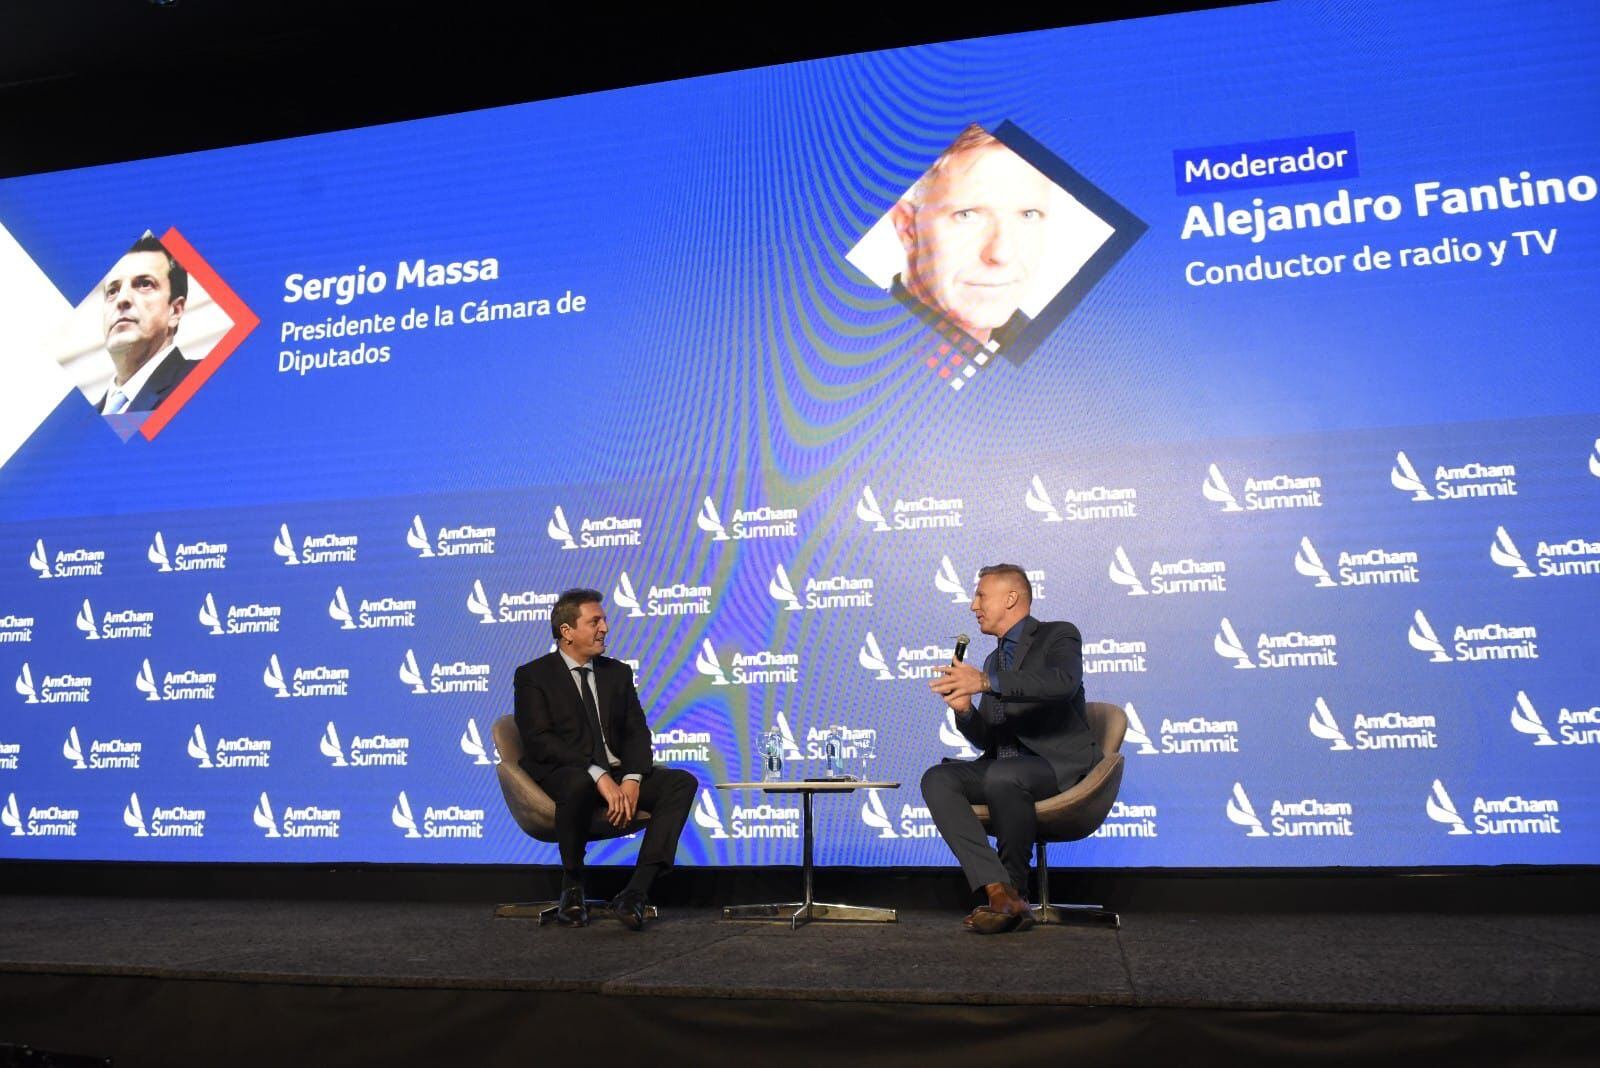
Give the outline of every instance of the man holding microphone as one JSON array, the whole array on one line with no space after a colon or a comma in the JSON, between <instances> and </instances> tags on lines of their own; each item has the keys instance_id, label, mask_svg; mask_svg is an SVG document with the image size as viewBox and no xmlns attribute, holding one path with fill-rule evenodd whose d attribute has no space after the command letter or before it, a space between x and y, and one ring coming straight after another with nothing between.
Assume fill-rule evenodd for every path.
<instances>
[{"instance_id":1,"label":"man holding microphone","mask_svg":"<svg viewBox=\"0 0 1600 1068\"><path fill-rule=\"evenodd\" d=\"M1103 756L1086 720L1080 631L1069 622L1041 622L1031 615L1032 588L1025 571L1015 564L999 564L982 568L971 606L980 630L998 641L979 669L958 659L939 671L929 686L954 713L957 727L982 755L973 761L948 760L927 770L921 781L922 794L942 837L954 852L974 892L981 889L988 898L965 919L965 928L985 935L1031 927L1033 920L1023 893L1036 834L1035 803L1067 789L1082 779ZM987 804L997 848L991 845L972 807Z\"/></svg>"}]
</instances>

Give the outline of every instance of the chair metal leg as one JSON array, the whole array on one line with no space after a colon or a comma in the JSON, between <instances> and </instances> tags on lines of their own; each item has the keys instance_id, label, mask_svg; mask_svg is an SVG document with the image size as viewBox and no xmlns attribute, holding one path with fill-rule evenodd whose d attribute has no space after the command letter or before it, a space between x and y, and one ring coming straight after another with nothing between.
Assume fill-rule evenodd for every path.
<instances>
[{"instance_id":1,"label":"chair metal leg","mask_svg":"<svg viewBox=\"0 0 1600 1068\"><path fill-rule=\"evenodd\" d=\"M538 901L534 902L508 903L497 906L494 913L496 918L537 919L541 926L548 920L552 920L559 905L558 901Z\"/></svg>"},{"instance_id":2,"label":"chair metal leg","mask_svg":"<svg viewBox=\"0 0 1600 1068\"><path fill-rule=\"evenodd\" d=\"M559 901L540 901L534 902L502 904L496 907L494 915L498 918L537 919L539 927L556 921L556 915L559 908ZM611 901L603 899L586 899L585 904L591 916L612 916ZM646 918L655 919L659 916L656 906L650 904L646 909Z\"/></svg>"},{"instance_id":3,"label":"chair metal leg","mask_svg":"<svg viewBox=\"0 0 1600 1068\"><path fill-rule=\"evenodd\" d=\"M1049 870L1046 851L1047 843L1042 839L1036 841L1036 856L1035 873L1039 903L1030 907L1036 924L1050 925L1097 926L1120 928L1120 918L1117 913L1102 906L1090 904L1052 904L1049 895Z\"/></svg>"}]
</instances>

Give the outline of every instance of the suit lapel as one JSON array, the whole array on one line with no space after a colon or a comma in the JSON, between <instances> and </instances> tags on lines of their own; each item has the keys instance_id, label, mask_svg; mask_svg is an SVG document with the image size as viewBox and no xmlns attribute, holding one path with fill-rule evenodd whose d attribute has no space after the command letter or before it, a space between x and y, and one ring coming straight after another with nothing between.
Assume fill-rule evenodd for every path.
<instances>
[{"instance_id":1,"label":"suit lapel","mask_svg":"<svg viewBox=\"0 0 1600 1068\"><path fill-rule=\"evenodd\" d=\"M553 693L558 695L567 716L574 717L581 726L582 737L589 740L591 744L589 718L585 709L573 675L559 654L551 654L551 662L549 670L549 684Z\"/></svg>"},{"instance_id":2,"label":"suit lapel","mask_svg":"<svg viewBox=\"0 0 1600 1068\"><path fill-rule=\"evenodd\" d=\"M1021 634L1017 642L1012 667L1016 668L1020 667L1034 638L1039 625L1037 620L1030 616L1025 619Z\"/></svg>"},{"instance_id":3,"label":"suit lapel","mask_svg":"<svg viewBox=\"0 0 1600 1068\"><path fill-rule=\"evenodd\" d=\"M129 410L153 410L181 378L181 373L184 369L184 358L179 350L174 348L161 363L130 403Z\"/></svg>"}]
</instances>

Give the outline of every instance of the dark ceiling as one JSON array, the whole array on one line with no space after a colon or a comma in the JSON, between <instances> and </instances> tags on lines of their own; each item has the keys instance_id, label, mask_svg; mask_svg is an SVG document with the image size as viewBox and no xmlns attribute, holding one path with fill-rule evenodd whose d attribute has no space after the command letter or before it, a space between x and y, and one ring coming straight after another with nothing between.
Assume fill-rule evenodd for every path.
<instances>
[{"instance_id":1,"label":"dark ceiling","mask_svg":"<svg viewBox=\"0 0 1600 1068\"><path fill-rule=\"evenodd\" d=\"M445 0L429 5L347 0L181 0L165 5L146 0L3 0L0 4L0 177L285 137L838 54L1222 5L1109 0L1069 13L966 11L910 17L888 5L862 4L829 12L810 7L743 8L738 15L687 12L682 4L625 14L606 4L554 6Z\"/></svg>"}]
</instances>

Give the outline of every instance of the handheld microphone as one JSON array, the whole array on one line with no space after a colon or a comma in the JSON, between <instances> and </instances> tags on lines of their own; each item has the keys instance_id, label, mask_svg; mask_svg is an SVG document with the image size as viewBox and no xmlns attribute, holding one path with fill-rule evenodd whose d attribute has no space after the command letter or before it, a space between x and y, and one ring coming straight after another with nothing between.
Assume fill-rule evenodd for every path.
<instances>
[{"instance_id":1,"label":"handheld microphone","mask_svg":"<svg viewBox=\"0 0 1600 1068\"><path fill-rule=\"evenodd\" d=\"M964 661L965 654L970 640L967 634L963 633L958 635L956 638L952 663L960 663Z\"/></svg>"}]
</instances>

